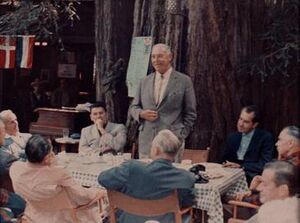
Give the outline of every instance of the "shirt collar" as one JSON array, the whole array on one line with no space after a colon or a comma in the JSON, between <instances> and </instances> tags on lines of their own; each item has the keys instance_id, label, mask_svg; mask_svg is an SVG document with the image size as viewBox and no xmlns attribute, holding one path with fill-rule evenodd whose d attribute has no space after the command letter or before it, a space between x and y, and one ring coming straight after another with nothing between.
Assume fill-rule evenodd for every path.
<instances>
[{"instance_id":1,"label":"shirt collar","mask_svg":"<svg viewBox=\"0 0 300 223\"><path fill-rule=\"evenodd\" d=\"M162 74L158 72L159 71L156 71L156 75L160 77L162 75L163 75L164 79L168 79L172 71L172 67L170 67L166 72Z\"/></svg>"},{"instance_id":2,"label":"shirt collar","mask_svg":"<svg viewBox=\"0 0 300 223\"><path fill-rule=\"evenodd\" d=\"M252 137L255 131L255 127L254 129L247 133L242 133L243 138L244 136L251 137Z\"/></svg>"}]
</instances>

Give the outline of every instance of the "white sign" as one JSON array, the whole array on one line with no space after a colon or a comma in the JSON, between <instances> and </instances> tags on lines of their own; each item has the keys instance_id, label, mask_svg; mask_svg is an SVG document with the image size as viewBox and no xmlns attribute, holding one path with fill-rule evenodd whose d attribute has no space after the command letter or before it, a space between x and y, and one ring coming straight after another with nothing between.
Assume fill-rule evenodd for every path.
<instances>
[{"instance_id":1,"label":"white sign","mask_svg":"<svg viewBox=\"0 0 300 223\"><path fill-rule=\"evenodd\" d=\"M65 78L76 78L76 64L58 64L58 77Z\"/></svg>"},{"instance_id":2,"label":"white sign","mask_svg":"<svg viewBox=\"0 0 300 223\"><path fill-rule=\"evenodd\" d=\"M136 93L138 85L141 79L147 75L148 68L149 64L149 60L151 52L152 44L152 37L134 37L132 40L130 58L127 73L127 78L128 96L130 97L134 97Z\"/></svg>"}]
</instances>

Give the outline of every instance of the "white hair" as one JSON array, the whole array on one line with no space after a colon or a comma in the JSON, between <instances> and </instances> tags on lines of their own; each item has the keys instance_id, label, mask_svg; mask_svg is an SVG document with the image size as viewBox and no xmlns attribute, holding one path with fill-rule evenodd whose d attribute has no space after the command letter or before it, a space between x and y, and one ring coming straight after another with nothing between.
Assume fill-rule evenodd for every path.
<instances>
[{"instance_id":1,"label":"white hair","mask_svg":"<svg viewBox=\"0 0 300 223\"><path fill-rule=\"evenodd\" d=\"M4 110L1 112L0 113L0 117L3 121L5 124L8 120L8 116L12 114L14 114L11 110L7 109L9 110Z\"/></svg>"},{"instance_id":2,"label":"white hair","mask_svg":"<svg viewBox=\"0 0 300 223\"><path fill-rule=\"evenodd\" d=\"M153 146L161 150L161 152L174 156L176 155L181 145L181 143L174 133L167 129L163 130L161 130L155 137L152 142L152 146Z\"/></svg>"},{"instance_id":3,"label":"white hair","mask_svg":"<svg viewBox=\"0 0 300 223\"><path fill-rule=\"evenodd\" d=\"M168 45L161 43L157 43L159 44L155 44L153 47L153 49L156 47L163 48L166 52L167 54L171 54L172 52L171 53L171 49Z\"/></svg>"}]
</instances>

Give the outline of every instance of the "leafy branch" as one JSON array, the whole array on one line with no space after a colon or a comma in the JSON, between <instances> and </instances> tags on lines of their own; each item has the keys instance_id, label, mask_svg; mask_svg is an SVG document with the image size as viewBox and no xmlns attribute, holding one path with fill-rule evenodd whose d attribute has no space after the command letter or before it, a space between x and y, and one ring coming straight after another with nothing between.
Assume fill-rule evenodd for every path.
<instances>
[{"instance_id":1,"label":"leafy branch","mask_svg":"<svg viewBox=\"0 0 300 223\"><path fill-rule=\"evenodd\" d=\"M0 34L5 35L30 35L28 34L36 35L36 40L43 40L54 41L59 40L59 33L61 29L67 25L72 25L75 19L79 19L78 14L77 16L75 4L79 4L78 0L71 0L67 1L59 0L23 0L19 1L13 0L15 1L7 1L8 3L11 2L11 11L9 11L5 14L0 17Z\"/></svg>"},{"instance_id":2,"label":"leafy branch","mask_svg":"<svg viewBox=\"0 0 300 223\"><path fill-rule=\"evenodd\" d=\"M268 7L266 11L265 30L266 30L263 34L259 36L259 40L263 42L264 49L262 54L256 55L251 59L248 59L247 62L242 62L239 71L250 73L252 75L260 75L262 83L267 77L274 75L281 75L285 77L295 76L299 75L297 65L299 62L299 27L298 20L299 14L298 10L299 6L299 0L282 0L274 1L266 0Z\"/></svg>"}]
</instances>

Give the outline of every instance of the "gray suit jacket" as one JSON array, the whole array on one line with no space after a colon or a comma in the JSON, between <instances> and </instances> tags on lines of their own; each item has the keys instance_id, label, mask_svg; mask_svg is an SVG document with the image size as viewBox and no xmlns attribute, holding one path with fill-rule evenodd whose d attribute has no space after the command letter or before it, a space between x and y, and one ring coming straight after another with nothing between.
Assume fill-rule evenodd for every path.
<instances>
[{"instance_id":1,"label":"gray suit jacket","mask_svg":"<svg viewBox=\"0 0 300 223\"><path fill-rule=\"evenodd\" d=\"M158 159L149 164L145 164L139 161L133 160L124 163L120 166L105 171L100 174L98 178L99 183L106 188L122 192L130 196L142 199L157 199L162 198L170 194L173 190L177 189L181 207L187 207L192 205L194 200L194 193L193 189L195 178L191 173L184 170L175 168L170 161L162 159ZM125 223L143 223L147 220L157 220L162 223L175 223L173 214L168 214L156 217L143 217L132 215L122 212L118 218L118 222Z\"/></svg>"},{"instance_id":2,"label":"gray suit jacket","mask_svg":"<svg viewBox=\"0 0 300 223\"><path fill-rule=\"evenodd\" d=\"M127 137L127 131L126 127L122 124L119 124L108 122L105 128L105 129L107 133L101 136L95 124L89 126L82 129L81 134L81 136L79 146L79 152L84 154L85 153L93 152L99 154L101 150L108 147L117 151L117 152L122 151L124 146L125 146Z\"/></svg>"},{"instance_id":3,"label":"gray suit jacket","mask_svg":"<svg viewBox=\"0 0 300 223\"><path fill-rule=\"evenodd\" d=\"M154 86L155 72L147 76L141 81L135 97L130 107L130 113L134 119L140 123L139 132L139 152L145 154L149 154L152 140L160 130L166 129L170 130L181 139L185 139L189 134L196 118L196 102L193 84L189 76L173 70L168 83L161 102L157 107L155 103L154 92ZM146 109L157 110L159 118L152 122L140 119L139 116L140 112Z\"/></svg>"}]
</instances>

